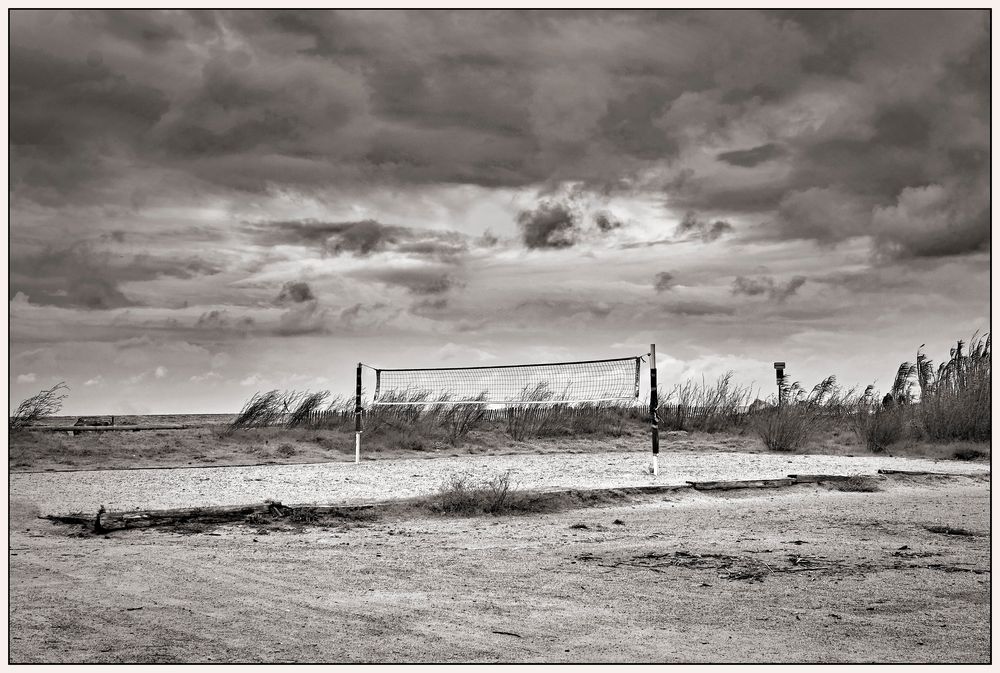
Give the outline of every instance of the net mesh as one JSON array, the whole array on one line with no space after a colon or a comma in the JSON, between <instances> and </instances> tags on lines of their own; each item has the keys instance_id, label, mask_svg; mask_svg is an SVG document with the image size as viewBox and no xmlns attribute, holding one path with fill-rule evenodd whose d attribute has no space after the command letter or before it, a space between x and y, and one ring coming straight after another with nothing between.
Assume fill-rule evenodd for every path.
<instances>
[{"instance_id":1,"label":"net mesh","mask_svg":"<svg viewBox=\"0 0 1000 673\"><path fill-rule=\"evenodd\" d=\"M482 367L422 369L376 369L376 385L373 405L402 405L443 403L452 404L549 404L579 402L624 402L637 399L639 394L639 377L641 357L578 362Z\"/></svg>"}]
</instances>

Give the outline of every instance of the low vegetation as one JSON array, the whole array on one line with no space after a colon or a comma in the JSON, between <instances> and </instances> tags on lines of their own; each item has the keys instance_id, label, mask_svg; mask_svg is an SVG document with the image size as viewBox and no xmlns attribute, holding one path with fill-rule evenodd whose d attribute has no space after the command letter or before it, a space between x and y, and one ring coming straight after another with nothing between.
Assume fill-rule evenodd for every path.
<instances>
[{"instance_id":1,"label":"low vegetation","mask_svg":"<svg viewBox=\"0 0 1000 673\"><path fill-rule=\"evenodd\" d=\"M919 350L915 363L901 363L889 391L841 389L832 375L810 388L795 382L783 386L780 395L761 401L750 388L734 384L732 371L713 381L687 381L659 393L659 429L722 435L722 439L703 438L706 450L732 450L734 435L749 438L735 442L745 449L754 436L766 450L783 452L816 451L828 453L883 452L940 459L989 460L991 431L991 339L974 336L968 347L960 340L945 361L937 367ZM70 438L61 433L19 432L8 449L11 469L58 469L94 466L234 464L278 462L316 462L353 456L354 397L332 397L328 391L304 392L272 390L254 393L231 423L166 433L88 433ZM508 406L490 405L486 393L459 402L447 393L434 397L427 391L406 391L382 395L382 401L395 403L364 408L362 455L389 457L427 451L452 455L501 452L607 450L619 438L631 446L648 440L649 415L646 406L563 402L545 385L526 388L517 403ZM59 411L68 387L63 382L22 402L10 419L10 431L21 430Z\"/></svg>"},{"instance_id":2,"label":"low vegetation","mask_svg":"<svg viewBox=\"0 0 1000 673\"><path fill-rule=\"evenodd\" d=\"M730 371L722 375L713 383L707 383L704 378L699 382L691 380L678 384L666 395L658 391L658 417L662 429L671 430L698 431L711 433L738 430L745 426L747 419L747 411L756 396L750 387L743 387L733 383L734 372Z\"/></svg>"},{"instance_id":3,"label":"low vegetation","mask_svg":"<svg viewBox=\"0 0 1000 673\"><path fill-rule=\"evenodd\" d=\"M973 336L967 350L963 341L958 341L956 347L950 351L950 358L935 370L930 359L918 351L915 369L921 394L917 417L921 431L931 440L967 440L987 442L991 440L991 335L983 337Z\"/></svg>"},{"instance_id":4,"label":"low vegetation","mask_svg":"<svg viewBox=\"0 0 1000 673\"><path fill-rule=\"evenodd\" d=\"M64 382L60 382L51 388L43 390L21 402L9 420L9 430L17 431L37 423L41 419L55 415L61 409L63 400L68 396L68 387Z\"/></svg>"},{"instance_id":5,"label":"low vegetation","mask_svg":"<svg viewBox=\"0 0 1000 673\"><path fill-rule=\"evenodd\" d=\"M848 479L841 481L834 481L829 483L829 488L839 491L848 492L876 492L882 490L879 478L863 475L854 475Z\"/></svg>"}]
</instances>

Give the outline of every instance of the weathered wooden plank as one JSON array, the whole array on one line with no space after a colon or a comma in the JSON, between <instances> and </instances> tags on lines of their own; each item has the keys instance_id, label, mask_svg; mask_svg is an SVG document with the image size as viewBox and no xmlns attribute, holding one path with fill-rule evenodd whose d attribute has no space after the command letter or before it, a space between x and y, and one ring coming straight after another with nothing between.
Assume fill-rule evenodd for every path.
<instances>
[{"instance_id":1,"label":"weathered wooden plank","mask_svg":"<svg viewBox=\"0 0 1000 673\"><path fill-rule=\"evenodd\" d=\"M936 472L922 471L894 470L895 469L879 469L877 473L882 474L891 475L895 474L899 475L922 476L932 475L937 476L964 476L962 475Z\"/></svg>"},{"instance_id":2,"label":"weathered wooden plank","mask_svg":"<svg viewBox=\"0 0 1000 673\"><path fill-rule=\"evenodd\" d=\"M71 426L30 426L22 429L30 431L55 432L105 432L114 431L125 432L130 431L135 432L139 431L162 430L179 430L192 428L196 426L182 425L168 425L148 426L130 425L108 426Z\"/></svg>"},{"instance_id":3,"label":"weathered wooden plank","mask_svg":"<svg viewBox=\"0 0 1000 673\"><path fill-rule=\"evenodd\" d=\"M789 474L788 477L795 480L796 483L817 483L829 481L845 481L851 479L853 476L841 475L835 475L819 474L807 475Z\"/></svg>"},{"instance_id":4,"label":"weathered wooden plank","mask_svg":"<svg viewBox=\"0 0 1000 673\"><path fill-rule=\"evenodd\" d=\"M767 479L732 481L717 481L699 482L687 481L695 490L731 490L749 488L774 488L791 485L797 483L794 479L786 478L779 478L777 479Z\"/></svg>"}]
</instances>

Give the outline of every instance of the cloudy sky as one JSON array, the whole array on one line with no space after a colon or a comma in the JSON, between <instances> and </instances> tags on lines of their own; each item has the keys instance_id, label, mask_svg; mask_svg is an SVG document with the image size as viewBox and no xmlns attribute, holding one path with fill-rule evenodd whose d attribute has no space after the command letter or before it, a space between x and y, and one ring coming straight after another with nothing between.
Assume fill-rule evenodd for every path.
<instances>
[{"instance_id":1,"label":"cloudy sky","mask_svg":"<svg viewBox=\"0 0 1000 673\"><path fill-rule=\"evenodd\" d=\"M810 386L829 373L848 384L891 385L892 373L922 345L938 361L953 341L989 327L989 14L980 10L947 12L257 12L14 11L10 19L10 381L12 402L62 379L72 387L66 413L232 412L257 390L276 388L351 390L358 360L384 366L451 366L619 357L642 353L655 341L662 384L729 371L771 392L774 360L786 360L790 376Z\"/></svg>"}]
</instances>

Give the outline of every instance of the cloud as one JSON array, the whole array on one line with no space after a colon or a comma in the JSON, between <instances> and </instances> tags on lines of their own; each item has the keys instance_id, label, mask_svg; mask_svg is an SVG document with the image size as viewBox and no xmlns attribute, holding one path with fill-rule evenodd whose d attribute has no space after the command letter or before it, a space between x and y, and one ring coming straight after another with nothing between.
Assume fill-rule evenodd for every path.
<instances>
[{"instance_id":1,"label":"cloud","mask_svg":"<svg viewBox=\"0 0 1000 673\"><path fill-rule=\"evenodd\" d=\"M872 219L872 229L879 245L890 254L906 257L929 257L953 255L988 249L991 235L991 222L987 188L979 189L950 185L933 184L921 187L906 188L900 194L895 204L875 209Z\"/></svg>"},{"instance_id":2,"label":"cloud","mask_svg":"<svg viewBox=\"0 0 1000 673\"><path fill-rule=\"evenodd\" d=\"M765 162L778 158L784 154L784 150L778 145L774 143L769 143L744 150L736 150L719 153L717 159L726 163L743 168L751 168Z\"/></svg>"},{"instance_id":3,"label":"cloud","mask_svg":"<svg viewBox=\"0 0 1000 673\"><path fill-rule=\"evenodd\" d=\"M316 299L309 285L304 282L286 282L282 288L276 300L277 304L292 303L300 303Z\"/></svg>"},{"instance_id":4,"label":"cloud","mask_svg":"<svg viewBox=\"0 0 1000 673\"><path fill-rule=\"evenodd\" d=\"M662 292L673 289L675 282L674 274L669 272L660 272L656 274L654 282L654 287L657 292Z\"/></svg>"},{"instance_id":5,"label":"cloud","mask_svg":"<svg viewBox=\"0 0 1000 673\"><path fill-rule=\"evenodd\" d=\"M623 222L615 217L610 213L603 211L594 214L594 221L598 228L598 230L605 233L623 227Z\"/></svg>"},{"instance_id":6,"label":"cloud","mask_svg":"<svg viewBox=\"0 0 1000 673\"><path fill-rule=\"evenodd\" d=\"M773 277L767 276L748 277L744 276L739 276L734 279L731 291L733 295L756 296L766 295L772 302L781 303L798 292L807 279L802 276L796 276L784 283L777 283Z\"/></svg>"},{"instance_id":7,"label":"cloud","mask_svg":"<svg viewBox=\"0 0 1000 673\"><path fill-rule=\"evenodd\" d=\"M221 380L222 376L214 371L210 371L203 375L192 375L189 379L190 382L197 383L203 383L213 381Z\"/></svg>"},{"instance_id":8,"label":"cloud","mask_svg":"<svg viewBox=\"0 0 1000 673\"><path fill-rule=\"evenodd\" d=\"M703 220L699 220L694 212L687 212L677 227L675 232L675 236L696 236L701 238L706 243L710 243L718 239L727 233L733 231L733 227L729 222L722 220L717 220L711 223Z\"/></svg>"},{"instance_id":9,"label":"cloud","mask_svg":"<svg viewBox=\"0 0 1000 673\"><path fill-rule=\"evenodd\" d=\"M218 331L230 331L245 332L255 326L255 320L252 316L232 317L226 309L213 309L200 315L194 324L194 328L199 330Z\"/></svg>"},{"instance_id":10,"label":"cloud","mask_svg":"<svg viewBox=\"0 0 1000 673\"><path fill-rule=\"evenodd\" d=\"M258 385L264 381L264 377L258 372L254 372L240 381L239 384L242 386L251 386Z\"/></svg>"},{"instance_id":11,"label":"cloud","mask_svg":"<svg viewBox=\"0 0 1000 673\"><path fill-rule=\"evenodd\" d=\"M535 210L525 210L518 213L516 220L521 232L522 240L525 246L532 249L557 248L570 247L576 242L579 235L575 214L566 206L558 203L546 202L539 204Z\"/></svg>"},{"instance_id":12,"label":"cloud","mask_svg":"<svg viewBox=\"0 0 1000 673\"><path fill-rule=\"evenodd\" d=\"M27 374L22 374L17 376L17 383L36 383L36 375L33 373L29 373Z\"/></svg>"},{"instance_id":13,"label":"cloud","mask_svg":"<svg viewBox=\"0 0 1000 673\"><path fill-rule=\"evenodd\" d=\"M431 266L395 268L370 268L354 273L355 277L363 278L390 285L403 287L411 293L417 295L436 295L443 294L456 287L460 287L461 283L451 268L435 265Z\"/></svg>"},{"instance_id":14,"label":"cloud","mask_svg":"<svg viewBox=\"0 0 1000 673\"><path fill-rule=\"evenodd\" d=\"M168 373L168 369L163 366L157 366L154 372L155 378L160 379L165 378Z\"/></svg>"},{"instance_id":15,"label":"cloud","mask_svg":"<svg viewBox=\"0 0 1000 673\"><path fill-rule=\"evenodd\" d=\"M872 217L870 207L856 196L839 188L815 187L802 191L792 192L783 199L778 209L776 227L782 237L810 239L826 243L833 243L854 236L868 234Z\"/></svg>"},{"instance_id":16,"label":"cloud","mask_svg":"<svg viewBox=\"0 0 1000 673\"><path fill-rule=\"evenodd\" d=\"M121 288L122 283L153 280L164 277L186 279L219 273L221 267L189 254L182 259L148 254L115 254L113 250L99 247L90 241L81 241L64 247L50 247L38 252L11 256L11 296L20 291L31 297L33 303L93 310L106 310L140 304L126 295Z\"/></svg>"},{"instance_id":17,"label":"cloud","mask_svg":"<svg viewBox=\"0 0 1000 673\"><path fill-rule=\"evenodd\" d=\"M249 231L259 242L270 245L297 245L317 247L327 254L335 255L350 253L357 257L366 257L379 252L394 252L418 258L429 258L441 261L455 261L468 249L467 238L460 232L419 229L397 225L386 225L374 220L366 220L354 222L334 222L306 219L302 220L260 222L249 225Z\"/></svg>"},{"instance_id":18,"label":"cloud","mask_svg":"<svg viewBox=\"0 0 1000 673\"><path fill-rule=\"evenodd\" d=\"M91 386L101 385L103 382L103 377L99 375L84 382L84 386L90 387Z\"/></svg>"},{"instance_id":19,"label":"cloud","mask_svg":"<svg viewBox=\"0 0 1000 673\"><path fill-rule=\"evenodd\" d=\"M279 336L295 336L324 333L330 330L328 309L320 308L316 300L312 300L294 305L280 315L277 325L273 329L273 333Z\"/></svg>"}]
</instances>

